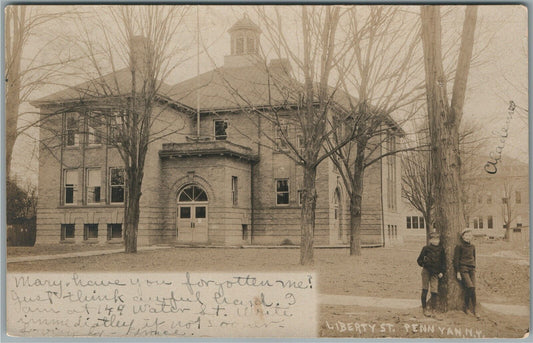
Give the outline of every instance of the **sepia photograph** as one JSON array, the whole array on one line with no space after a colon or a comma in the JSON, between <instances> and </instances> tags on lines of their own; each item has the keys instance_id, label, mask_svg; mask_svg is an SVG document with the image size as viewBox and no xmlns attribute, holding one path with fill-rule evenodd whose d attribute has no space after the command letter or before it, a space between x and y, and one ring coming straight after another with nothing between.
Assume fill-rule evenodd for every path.
<instances>
[{"instance_id":1,"label":"sepia photograph","mask_svg":"<svg viewBox=\"0 0 533 343\"><path fill-rule=\"evenodd\" d=\"M529 335L530 317L528 11L525 5L318 5L68 4L43 5L18 3L4 6L4 128L4 222L6 334L10 340L34 337L135 337L358 338L446 338L523 338Z\"/></svg>"}]
</instances>

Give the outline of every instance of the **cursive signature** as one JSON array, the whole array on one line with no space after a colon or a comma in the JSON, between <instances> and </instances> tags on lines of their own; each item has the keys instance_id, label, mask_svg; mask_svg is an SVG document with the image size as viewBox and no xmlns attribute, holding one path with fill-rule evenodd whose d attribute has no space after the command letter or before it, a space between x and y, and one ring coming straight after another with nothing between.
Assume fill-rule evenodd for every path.
<instances>
[{"instance_id":1,"label":"cursive signature","mask_svg":"<svg viewBox=\"0 0 533 343\"><path fill-rule=\"evenodd\" d=\"M501 161L502 152L505 146L506 138L507 140L510 122L514 113L515 108L516 106L512 99L509 103L507 119L506 118L505 126L498 131L493 131L493 133L501 138L499 138L500 144L496 147L495 151L490 152L489 156L490 158L485 165L484 168L485 171L490 174L497 174L497 164L500 159Z\"/></svg>"}]
</instances>

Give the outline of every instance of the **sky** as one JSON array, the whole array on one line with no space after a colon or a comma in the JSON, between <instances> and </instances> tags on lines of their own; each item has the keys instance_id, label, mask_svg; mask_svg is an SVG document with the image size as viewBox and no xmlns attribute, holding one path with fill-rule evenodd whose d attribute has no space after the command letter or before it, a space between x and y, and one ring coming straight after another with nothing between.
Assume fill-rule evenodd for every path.
<instances>
[{"instance_id":1,"label":"sky","mask_svg":"<svg viewBox=\"0 0 533 343\"><path fill-rule=\"evenodd\" d=\"M528 162L528 110L527 17L526 6L493 6L485 5L479 7L474 54L475 58L469 75L467 95L464 111L464 120L475 123L486 139L486 143L479 153L488 157L490 152L495 150L500 141L498 132L506 125L508 103L511 99L518 105L509 124L509 134L506 140L502 160L507 156ZM261 23L255 7L249 6L201 6L198 10L201 43L200 72L205 72L223 64L224 56L229 54L230 50L228 28L246 12L254 22ZM102 6L77 6L73 8L66 6L40 6L38 11L63 11L82 10L83 14L75 18L66 18L42 28L39 34L31 38L24 53L26 60L35 55L47 37L67 35L78 28L81 20L102 11ZM21 184L37 184L38 162L38 129L31 129L18 139L14 152L13 171ZM187 52L182 63L173 72L167 80L168 84L174 84L195 76L197 63L194 53L196 49L194 45L196 34L196 8L192 7L186 19L184 29L180 36L183 47ZM443 35L453 42L461 31L463 7L451 8L451 14L443 20ZM56 39L40 58L44 60L52 58L57 51L70 51L69 42ZM51 85L34 93L34 99L59 90L64 85ZM290 16L298 7L292 6L281 11L289 24ZM412 20L418 20L418 6L405 7L413 13ZM289 36L298 45L299 33L296 26ZM36 110L25 103L23 110L31 112ZM268 52L268 45L263 38L264 49ZM35 117L29 114L30 119Z\"/></svg>"}]
</instances>

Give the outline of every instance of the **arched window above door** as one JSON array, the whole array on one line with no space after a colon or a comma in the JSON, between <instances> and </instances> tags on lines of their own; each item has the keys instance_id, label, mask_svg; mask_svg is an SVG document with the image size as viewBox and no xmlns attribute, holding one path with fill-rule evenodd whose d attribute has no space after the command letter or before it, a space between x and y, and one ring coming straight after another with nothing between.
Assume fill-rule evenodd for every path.
<instances>
[{"instance_id":1,"label":"arched window above door","mask_svg":"<svg viewBox=\"0 0 533 343\"><path fill-rule=\"evenodd\" d=\"M208 198L206 193L203 189L196 185L192 185L183 189L180 193L178 197L178 201L181 202L207 202Z\"/></svg>"}]
</instances>

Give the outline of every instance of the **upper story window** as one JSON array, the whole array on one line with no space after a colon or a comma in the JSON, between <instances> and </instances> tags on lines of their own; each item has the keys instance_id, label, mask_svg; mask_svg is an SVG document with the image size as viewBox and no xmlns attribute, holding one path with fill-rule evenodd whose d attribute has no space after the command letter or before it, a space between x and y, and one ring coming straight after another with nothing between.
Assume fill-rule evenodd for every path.
<instances>
[{"instance_id":1,"label":"upper story window","mask_svg":"<svg viewBox=\"0 0 533 343\"><path fill-rule=\"evenodd\" d=\"M66 113L65 126L65 146L75 146L79 145L79 114L74 112Z\"/></svg>"},{"instance_id":2,"label":"upper story window","mask_svg":"<svg viewBox=\"0 0 533 343\"><path fill-rule=\"evenodd\" d=\"M100 169L88 169L87 172L86 189L87 203L99 203L101 199L101 174Z\"/></svg>"},{"instance_id":3,"label":"upper story window","mask_svg":"<svg viewBox=\"0 0 533 343\"><path fill-rule=\"evenodd\" d=\"M125 173L123 168L110 168L110 203L123 203L125 198Z\"/></svg>"},{"instance_id":4,"label":"upper story window","mask_svg":"<svg viewBox=\"0 0 533 343\"><path fill-rule=\"evenodd\" d=\"M288 205L289 203L289 179L276 179L276 204L279 205Z\"/></svg>"},{"instance_id":5,"label":"upper story window","mask_svg":"<svg viewBox=\"0 0 533 343\"><path fill-rule=\"evenodd\" d=\"M227 132L228 124L226 120L215 120L214 123L214 132L215 140L226 140L227 138Z\"/></svg>"},{"instance_id":6,"label":"upper story window","mask_svg":"<svg viewBox=\"0 0 533 343\"><path fill-rule=\"evenodd\" d=\"M248 37L247 40L247 53L251 54L256 53L255 45L255 41L253 37Z\"/></svg>"},{"instance_id":7,"label":"upper story window","mask_svg":"<svg viewBox=\"0 0 533 343\"><path fill-rule=\"evenodd\" d=\"M521 195L520 191L516 191L515 194L515 200L516 204L520 204L521 202Z\"/></svg>"},{"instance_id":8,"label":"upper story window","mask_svg":"<svg viewBox=\"0 0 533 343\"><path fill-rule=\"evenodd\" d=\"M124 116L125 116L124 112L116 111L112 113L111 113L110 117L109 130L109 135L108 139L110 143L118 143L120 139L123 126L124 122Z\"/></svg>"},{"instance_id":9,"label":"upper story window","mask_svg":"<svg viewBox=\"0 0 533 343\"><path fill-rule=\"evenodd\" d=\"M285 121L281 121L280 120L279 125L276 125L275 130L275 142L278 149L282 149L283 150L288 148L288 146L287 142L289 139L289 126Z\"/></svg>"},{"instance_id":10,"label":"upper story window","mask_svg":"<svg viewBox=\"0 0 533 343\"><path fill-rule=\"evenodd\" d=\"M232 181L231 185L232 189L232 203L233 205L237 205L238 203L238 177L236 176L232 176Z\"/></svg>"},{"instance_id":11,"label":"upper story window","mask_svg":"<svg viewBox=\"0 0 533 343\"><path fill-rule=\"evenodd\" d=\"M487 195L487 204L492 204L492 194L489 192Z\"/></svg>"},{"instance_id":12,"label":"upper story window","mask_svg":"<svg viewBox=\"0 0 533 343\"><path fill-rule=\"evenodd\" d=\"M65 170L64 175L64 204L74 204L76 199L75 194L78 189L78 169L71 169L69 170Z\"/></svg>"},{"instance_id":13,"label":"upper story window","mask_svg":"<svg viewBox=\"0 0 533 343\"><path fill-rule=\"evenodd\" d=\"M244 37L240 36L236 38L236 44L235 53L238 55L244 54Z\"/></svg>"},{"instance_id":14,"label":"upper story window","mask_svg":"<svg viewBox=\"0 0 533 343\"><path fill-rule=\"evenodd\" d=\"M103 117L102 113L97 112L93 112L88 116L87 123L87 141L89 145L97 145L101 144L103 139L104 125Z\"/></svg>"}]
</instances>

